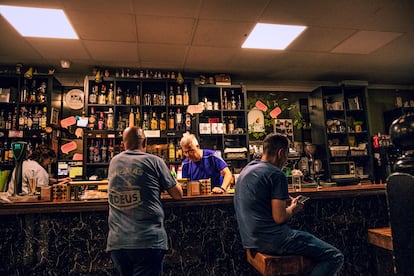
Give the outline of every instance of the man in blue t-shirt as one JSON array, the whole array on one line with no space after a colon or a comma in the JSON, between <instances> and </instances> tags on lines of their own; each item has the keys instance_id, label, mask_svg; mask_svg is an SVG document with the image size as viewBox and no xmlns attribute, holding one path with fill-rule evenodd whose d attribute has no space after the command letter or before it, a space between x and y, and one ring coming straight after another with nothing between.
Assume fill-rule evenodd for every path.
<instances>
[{"instance_id":1,"label":"man in blue t-shirt","mask_svg":"<svg viewBox=\"0 0 414 276\"><path fill-rule=\"evenodd\" d=\"M211 179L212 192L218 194L226 192L230 186L233 176L225 161L213 150L203 149L200 148L198 141L193 134L186 133L180 141L180 145L186 158L182 164L182 178L189 178L190 181L194 181L202 179Z\"/></svg>"},{"instance_id":2,"label":"man in blue t-shirt","mask_svg":"<svg viewBox=\"0 0 414 276\"><path fill-rule=\"evenodd\" d=\"M236 183L234 202L236 216L243 247L272 255L302 255L311 259L316 263L310 275L335 275L342 267L344 260L344 256L338 249L307 232L291 229L287 223L293 215L302 210L304 204L300 202L301 195L294 198L289 196L287 178L281 169L286 163L289 151L287 137L275 134L269 134L263 142L263 155L261 159L250 162L241 172Z\"/></svg>"},{"instance_id":3,"label":"man in blue t-shirt","mask_svg":"<svg viewBox=\"0 0 414 276\"><path fill-rule=\"evenodd\" d=\"M108 217L109 231L107 241L107 251L111 253L111 257L120 275L162 275L164 254L168 248L168 239L164 224L164 214L160 194L165 190L175 199L182 199L182 188L171 175L166 164L160 157L146 153L146 138L142 129L135 127L129 127L123 131L123 142L125 150L114 157L110 163L108 173L109 184L108 191L109 213Z\"/></svg>"}]
</instances>

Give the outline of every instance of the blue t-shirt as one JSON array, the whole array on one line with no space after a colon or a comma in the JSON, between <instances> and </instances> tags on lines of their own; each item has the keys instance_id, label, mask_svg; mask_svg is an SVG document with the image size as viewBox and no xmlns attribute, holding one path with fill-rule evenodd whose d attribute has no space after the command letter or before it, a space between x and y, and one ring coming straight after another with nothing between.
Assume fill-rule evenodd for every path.
<instances>
[{"instance_id":1,"label":"blue t-shirt","mask_svg":"<svg viewBox=\"0 0 414 276\"><path fill-rule=\"evenodd\" d=\"M221 174L221 170L227 167L227 163L213 150L203 149L203 155L200 161L196 162L192 162L187 158L183 160L182 167L182 178L188 178L192 181L211 178L211 187L220 187L224 178Z\"/></svg>"},{"instance_id":2,"label":"blue t-shirt","mask_svg":"<svg viewBox=\"0 0 414 276\"><path fill-rule=\"evenodd\" d=\"M110 163L108 173L109 184L108 191L109 212L108 219L109 231L107 241L107 251L122 249L146 249L150 248L168 250L168 241L166 232L164 226L164 213L160 196L162 191L170 188L176 185L176 181L171 175L164 161L160 158L154 155L145 153L138 150L127 150L120 153L113 158Z\"/></svg>"},{"instance_id":3,"label":"blue t-shirt","mask_svg":"<svg viewBox=\"0 0 414 276\"><path fill-rule=\"evenodd\" d=\"M265 253L274 251L273 248L278 247L286 238L291 232L291 228L286 224L278 224L273 220L271 203L272 199L279 199L284 200L289 198L287 177L279 168L267 162L263 162L259 160L254 160L247 165L242 171L237 179L235 191L234 202L235 210L242 242L244 248L253 248Z\"/></svg>"}]
</instances>

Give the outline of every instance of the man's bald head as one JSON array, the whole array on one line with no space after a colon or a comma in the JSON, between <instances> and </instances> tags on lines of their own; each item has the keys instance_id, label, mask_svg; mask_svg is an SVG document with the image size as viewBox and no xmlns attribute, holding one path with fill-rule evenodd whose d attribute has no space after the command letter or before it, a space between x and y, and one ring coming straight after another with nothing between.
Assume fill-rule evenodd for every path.
<instances>
[{"instance_id":1,"label":"man's bald head","mask_svg":"<svg viewBox=\"0 0 414 276\"><path fill-rule=\"evenodd\" d=\"M141 128L134 126L133 127L129 127L124 130L123 135L123 143L126 150L130 149L131 150L138 149L144 151L145 151L146 143L146 138L144 132Z\"/></svg>"}]
</instances>

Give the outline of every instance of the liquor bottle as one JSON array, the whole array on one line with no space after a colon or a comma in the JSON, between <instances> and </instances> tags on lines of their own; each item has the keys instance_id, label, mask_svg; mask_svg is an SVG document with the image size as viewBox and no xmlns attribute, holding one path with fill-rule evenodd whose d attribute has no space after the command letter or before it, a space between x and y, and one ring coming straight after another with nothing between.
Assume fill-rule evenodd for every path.
<instances>
[{"instance_id":1,"label":"liquor bottle","mask_svg":"<svg viewBox=\"0 0 414 276\"><path fill-rule=\"evenodd\" d=\"M159 129L158 125L158 121L157 117L156 112L153 112L152 115L151 122L150 124L151 130L155 130Z\"/></svg>"},{"instance_id":2,"label":"liquor bottle","mask_svg":"<svg viewBox=\"0 0 414 276\"><path fill-rule=\"evenodd\" d=\"M161 131L162 131L166 130L167 126L166 120L165 116L166 114L167 113L163 112L162 111L159 125Z\"/></svg>"},{"instance_id":3,"label":"liquor bottle","mask_svg":"<svg viewBox=\"0 0 414 276\"><path fill-rule=\"evenodd\" d=\"M117 87L116 103L118 105L124 104L123 103L123 98L122 89L121 87Z\"/></svg>"},{"instance_id":4,"label":"liquor bottle","mask_svg":"<svg viewBox=\"0 0 414 276\"><path fill-rule=\"evenodd\" d=\"M108 163L115 155L114 149L113 138L111 138L109 139L108 152Z\"/></svg>"},{"instance_id":5,"label":"liquor bottle","mask_svg":"<svg viewBox=\"0 0 414 276\"><path fill-rule=\"evenodd\" d=\"M121 112L119 112L118 122L117 126L117 130L122 131L125 129L126 125Z\"/></svg>"},{"instance_id":6,"label":"liquor bottle","mask_svg":"<svg viewBox=\"0 0 414 276\"><path fill-rule=\"evenodd\" d=\"M176 113L175 116L175 123L177 130L182 130L183 122L182 114L180 110L180 108L178 108Z\"/></svg>"},{"instance_id":7,"label":"liquor bottle","mask_svg":"<svg viewBox=\"0 0 414 276\"><path fill-rule=\"evenodd\" d=\"M24 113L24 107L21 107L20 109L20 113L18 119L18 128L19 130L23 130L24 128L24 119L25 121L24 116L25 118Z\"/></svg>"},{"instance_id":8,"label":"liquor bottle","mask_svg":"<svg viewBox=\"0 0 414 276\"><path fill-rule=\"evenodd\" d=\"M104 104L102 105L106 104L106 86L103 84L102 84L100 93L98 97L98 104Z\"/></svg>"},{"instance_id":9,"label":"liquor bottle","mask_svg":"<svg viewBox=\"0 0 414 276\"><path fill-rule=\"evenodd\" d=\"M242 103L241 96L239 93L238 97L237 108L239 110L244 109L242 107Z\"/></svg>"},{"instance_id":10,"label":"liquor bottle","mask_svg":"<svg viewBox=\"0 0 414 276\"><path fill-rule=\"evenodd\" d=\"M169 105L175 105L175 97L174 93L173 88L174 87L170 86L169 95Z\"/></svg>"},{"instance_id":11,"label":"liquor bottle","mask_svg":"<svg viewBox=\"0 0 414 276\"><path fill-rule=\"evenodd\" d=\"M164 90L162 90L159 97L159 105L164 106L166 105L166 96Z\"/></svg>"},{"instance_id":12,"label":"liquor bottle","mask_svg":"<svg viewBox=\"0 0 414 276\"><path fill-rule=\"evenodd\" d=\"M91 92L89 96L89 103L92 104L96 104L97 102L98 86L99 85L94 85Z\"/></svg>"},{"instance_id":13,"label":"liquor bottle","mask_svg":"<svg viewBox=\"0 0 414 276\"><path fill-rule=\"evenodd\" d=\"M40 125L42 130L46 129L47 123L47 107L43 107L43 111L42 115L40 119Z\"/></svg>"},{"instance_id":14,"label":"liquor bottle","mask_svg":"<svg viewBox=\"0 0 414 276\"><path fill-rule=\"evenodd\" d=\"M148 113L146 112L144 112L144 116L142 125L142 129L145 130L149 130L150 126L150 122L148 117Z\"/></svg>"},{"instance_id":15,"label":"liquor bottle","mask_svg":"<svg viewBox=\"0 0 414 276\"><path fill-rule=\"evenodd\" d=\"M101 153L100 152L101 158L101 162L107 162L107 156L108 158L107 151L108 148L106 144L106 139L103 139L103 143L100 149Z\"/></svg>"},{"instance_id":16,"label":"liquor bottle","mask_svg":"<svg viewBox=\"0 0 414 276\"><path fill-rule=\"evenodd\" d=\"M99 140L97 140L94 146L93 153L94 159L94 163L98 163L101 162L100 148L100 144Z\"/></svg>"},{"instance_id":17,"label":"liquor bottle","mask_svg":"<svg viewBox=\"0 0 414 276\"><path fill-rule=\"evenodd\" d=\"M223 109L227 109L228 105L227 93L225 89L223 92L223 102L222 107Z\"/></svg>"},{"instance_id":18,"label":"liquor bottle","mask_svg":"<svg viewBox=\"0 0 414 276\"><path fill-rule=\"evenodd\" d=\"M12 129L12 112L8 112L8 117L7 119L5 128L8 130Z\"/></svg>"},{"instance_id":19,"label":"liquor bottle","mask_svg":"<svg viewBox=\"0 0 414 276\"><path fill-rule=\"evenodd\" d=\"M129 89L127 89L125 100L125 104L127 105L131 105L131 94Z\"/></svg>"},{"instance_id":20,"label":"liquor bottle","mask_svg":"<svg viewBox=\"0 0 414 276\"><path fill-rule=\"evenodd\" d=\"M3 148L4 149L3 152L3 163L5 164L9 162L9 151L7 139L4 143Z\"/></svg>"},{"instance_id":21,"label":"liquor bottle","mask_svg":"<svg viewBox=\"0 0 414 276\"><path fill-rule=\"evenodd\" d=\"M231 90L232 95L231 96L231 110L236 110L237 106L236 104L236 100L234 92L234 90Z\"/></svg>"},{"instance_id":22,"label":"liquor bottle","mask_svg":"<svg viewBox=\"0 0 414 276\"><path fill-rule=\"evenodd\" d=\"M113 109L111 108L109 108L108 115L107 114L107 119L106 126L108 130L114 130L114 122Z\"/></svg>"},{"instance_id":23,"label":"liquor bottle","mask_svg":"<svg viewBox=\"0 0 414 276\"><path fill-rule=\"evenodd\" d=\"M111 105L113 105L115 101L115 96L113 88L113 83L110 83L110 84L107 97L108 98L107 103Z\"/></svg>"},{"instance_id":24,"label":"liquor bottle","mask_svg":"<svg viewBox=\"0 0 414 276\"><path fill-rule=\"evenodd\" d=\"M135 114L135 125L139 127L141 127L141 115L138 107L137 110Z\"/></svg>"},{"instance_id":25,"label":"liquor bottle","mask_svg":"<svg viewBox=\"0 0 414 276\"><path fill-rule=\"evenodd\" d=\"M137 89L135 93L134 99L135 105L140 105L141 102L140 97L140 89L139 85L137 85Z\"/></svg>"},{"instance_id":26,"label":"liquor bottle","mask_svg":"<svg viewBox=\"0 0 414 276\"><path fill-rule=\"evenodd\" d=\"M105 128L105 123L104 112L101 111L99 116L98 125L98 130L104 130Z\"/></svg>"},{"instance_id":27,"label":"liquor bottle","mask_svg":"<svg viewBox=\"0 0 414 276\"><path fill-rule=\"evenodd\" d=\"M174 162L175 160L175 146L172 139L171 139L168 145L169 159L170 162Z\"/></svg>"},{"instance_id":28,"label":"liquor bottle","mask_svg":"<svg viewBox=\"0 0 414 276\"><path fill-rule=\"evenodd\" d=\"M90 130L92 130L96 129L97 124L97 120L94 107L91 107L89 116L88 121L88 126Z\"/></svg>"},{"instance_id":29,"label":"liquor bottle","mask_svg":"<svg viewBox=\"0 0 414 276\"><path fill-rule=\"evenodd\" d=\"M20 102L23 103L28 101L28 92L27 81L28 80L24 79L24 83L22 88L21 91L20 98Z\"/></svg>"},{"instance_id":30,"label":"liquor bottle","mask_svg":"<svg viewBox=\"0 0 414 276\"><path fill-rule=\"evenodd\" d=\"M4 115L4 110L1 110L0 117L0 129L4 129L6 126L6 121Z\"/></svg>"},{"instance_id":31,"label":"liquor bottle","mask_svg":"<svg viewBox=\"0 0 414 276\"><path fill-rule=\"evenodd\" d=\"M40 121L39 110L37 106L36 106L34 111L33 118L32 129L34 130L38 130L40 125Z\"/></svg>"},{"instance_id":32,"label":"liquor bottle","mask_svg":"<svg viewBox=\"0 0 414 276\"><path fill-rule=\"evenodd\" d=\"M18 110L16 106L14 109L14 111L12 117L12 122L11 129L16 130L18 129Z\"/></svg>"},{"instance_id":33,"label":"liquor bottle","mask_svg":"<svg viewBox=\"0 0 414 276\"><path fill-rule=\"evenodd\" d=\"M31 130L33 126L33 117L32 108L30 108L27 113L25 124L26 128L27 129Z\"/></svg>"},{"instance_id":34,"label":"liquor bottle","mask_svg":"<svg viewBox=\"0 0 414 276\"><path fill-rule=\"evenodd\" d=\"M190 100L189 99L189 94L187 86L187 84L184 85L183 100L183 104L185 105L189 105Z\"/></svg>"},{"instance_id":35,"label":"liquor bottle","mask_svg":"<svg viewBox=\"0 0 414 276\"><path fill-rule=\"evenodd\" d=\"M29 103L35 103L36 101L36 96L37 92L36 87L36 80L33 80L32 85L32 86L29 99L28 102Z\"/></svg>"},{"instance_id":36,"label":"liquor bottle","mask_svg":"<svg viewBox=\"0 0 414 276\"><path fill-rule=\"evenodd\" d=\"M128 126L130 127L134 126L135 122L135 115L132 107L129 114L129 122Z\"/></svg>"},{"instance_id":37,"label":"liquor bottle","mask_svg":"<svg viewBox=\"0 0 414 276\"><path fill-rule=\"evenodd\" d=\"M185 119L185 130L187 131L191 131L191 114L187 113L186 112Z\"/></svg>"},{"instance_id":38,"label":"liquor bottle","mask_svg":"<svg viewBox=\"0 0 414 276\"><path fill-rule=\"evenodd\" d=\"M94 162L94 141L92 138L88 148L89 152L89 162L92 163Z\"/></svg>"},{"instance_id":39,"label":"liquor bottle","mask_svg":"<svg viewBox=\"0 0 414 276\"><path fill-rule=\"evenodd\" d=\"M153 105L157 105L156 106L160 105L159 100L159 95L158 93L154 93L153 96Z\"/></svg>"},{"instance_id":40,"label":"liquor bottle","mask_svg":"<svg viewBox=\"0 0 414 276\"><path fill-rule=\"evenodd\" d=\"M151 105L151 94L147 93L145 93L144 96L144 105Z\"/></svg>"},{"instance_id":41,"label":"liquor bottle","mask_svg":"<svg viewBox=\"0 0 414 276\"><path fill-rule=\"evenodd\" d=\"M41 103L47 102L46 101L46 90L47 86L45 82L42 82L40 86L37 90L36 98L36 102Z\"/></svg>"},{"instance_id":42,"label":"liquor bottle","mask_svg":"<svg viewBox=\"0 0 414 276\"><path fill-rule=\"evenodd\" d=\"M170 110L169 113L168 125L168 129L173 130L171 129L175 129L175 121L174 114L172 110Z\"/></svg>"},{"instance_id":43,"label":"liquor bottle","mask_svg":"<svg viewBox=\"0 0 414 276\"><path fill-rule=\"evenodd\" d=\"M175 96L175 104L178 105L182 105L183 103L183 95L182 95L180 86L177 86L177 92Z\"/></svg>"}]
</instances>

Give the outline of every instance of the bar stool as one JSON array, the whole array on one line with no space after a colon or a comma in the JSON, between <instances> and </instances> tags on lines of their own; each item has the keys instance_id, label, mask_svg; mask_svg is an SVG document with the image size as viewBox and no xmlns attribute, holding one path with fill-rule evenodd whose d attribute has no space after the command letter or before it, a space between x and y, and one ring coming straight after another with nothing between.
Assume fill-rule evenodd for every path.
<instances>
[{"instance_id":1,"label":"bar stool","mask_svg":"<svg viewBox=\"0 0 414 276\"><path fill-rule=\"evenodd\" d=\"M248 262L260 273L264 276L281 275L307 275L312 269L314 264L311 260L303 256L295 255L278 256L265 254L251 249L247 249L246 252Z\"/></svg>"}]
</instances>

